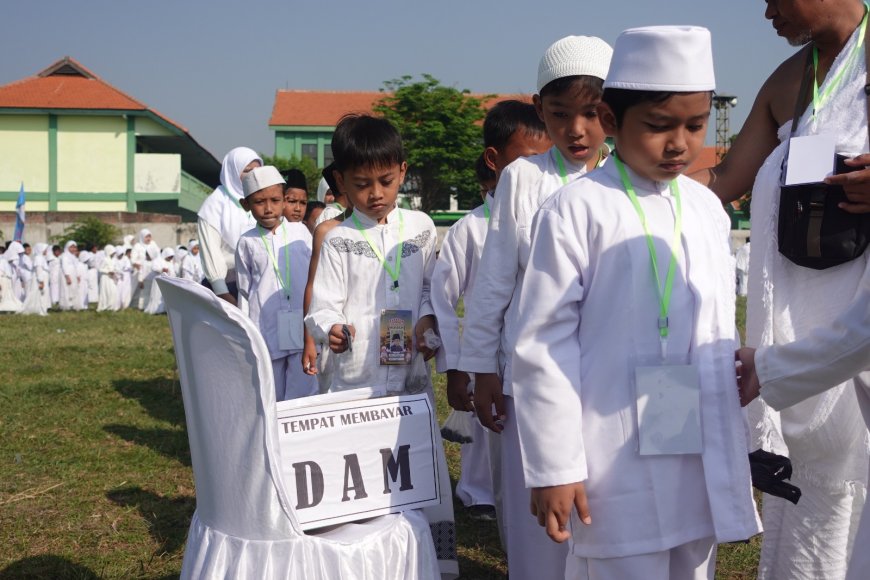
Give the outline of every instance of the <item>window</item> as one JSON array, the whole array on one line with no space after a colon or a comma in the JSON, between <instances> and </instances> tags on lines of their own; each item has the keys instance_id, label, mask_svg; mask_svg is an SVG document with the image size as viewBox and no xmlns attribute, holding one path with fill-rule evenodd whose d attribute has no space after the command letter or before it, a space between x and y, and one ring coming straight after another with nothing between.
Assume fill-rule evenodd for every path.
<instances>
[{"instance_id":1,"label":"window","mask_svg":"<svg viewBox=\"0 0 870 580\"><path fill-rule=\"evenodd\" d=\"M323 148L323 158L324 156L323 163L324 167L325 167L332 163L334 160L332 149L330 144L325 144Z\"/></svg>"},{"instance_id":2,"label":"window","mask_svg":"<svg viewBox=\"0 0 870 580\"><path fill-rule=\"evenodd\" d=\"M303 144L301 147L301 155L303 158L307 158L317 161L317 144Z\"/></svg>"}]
</instances>

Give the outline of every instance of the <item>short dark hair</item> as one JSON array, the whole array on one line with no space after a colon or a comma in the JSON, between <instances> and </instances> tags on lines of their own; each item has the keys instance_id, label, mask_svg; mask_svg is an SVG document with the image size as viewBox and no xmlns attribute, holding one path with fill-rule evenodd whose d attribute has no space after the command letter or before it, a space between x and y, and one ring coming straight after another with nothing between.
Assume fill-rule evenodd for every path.
<instances>
[{"instance_id":1,"label":"short dark hair","mask_svg":"<svg viewBox=\"0 0 870 580\"><path fill-rule=\"evenodd\" d=\"M497 177L495 171L487 165L483 153L480 154L475 163L475 169L477 180L482 186L496 181Z\"/></svg>"},{"instance_id":2,"label":"short dark hair","mask_svg":"<svg viewBox=\"0 0 870 580\"><path fill-rule=\"evenodd\" d=\"M608 88L604 90L602 101L607 104L613 113L617 127L621 127L625 114L629 108L644 103L651 103L658 104L663 103L678 93L674 91L654 91ZM712 96L712 92L708 91Z\"/></svg>"},{"instance_id":3,"label":"short dark hair","mask_svg":"<svg viewBox=\"0 0 870 580\"><path fill-rule=\"evenodd\" d=\"M538 116L534 106L530 103L512 99L499 102L487 112L483 125L484 147L492 147L500 151L506 146L513 134L521 128L531 135L538 136L546 136L546 127Z\"/></svg>"},{"instance_id":4,"label":"short dark hair","mask_svg":"<svg viewBox=\"0 0 870 580\"><path fill-rule=\"evenodd\" d=\"M335 177L334 172L336 168L334 161L322 170L322 176L326 182L334 197L343 197L344 194L339 190Z\"/></svg>"},{"instance_id":5,"label":"short dark hair","mask_svg":"<svg viewBox=\"0 0 870 580\"><path fill-rule=\"evenodd\" d=\"M58 251L62 250L61 246L59 245L53 245L52 247L52 251Z\"/></svg>"},{"instance_id":6,"label":"short dark hair","mask_svg":"<svg viewBox=\"0 0 870 580\"><path fill-rule=\"evenodd\" d=\"M405 162L405 155L400 134L388 120L365 114L350 114L342 117L335 129L332 139L332 149L335 169L341 172L353 167L387 167Z\"/></svg>"},{"instance_id":7,"label":"short dark hair","mask_svg":"<svg viewBox=\"0 0 870 580\"><path fill-rule=\"evenodd\" d=\"M540 97L560 95L570 90L574 90L580 93L588 93L594 100L602 97L604 80L596 76L586 75L574 75L559 78L549 82L538 92Z\"/></svg>"},{"instance_id":8,"label":"short dark hair","mask_svg":"<svg viewBox=\"0 0 870 580\"><path fill-rule=\"evenodd\" d=\"M285 171L281 172L285 179L285 191L290 188L301 189L307 194L307 181L304 174L300 169L292 168Z\"/></svg>"},{"instance_id":9,"label":"short dark hair","mask_svg":"<svg viewBox=\"0 0 870 580\"><path fill-rule=\"evenodd\" d=\"M324 202L313 200L309 200L306 205L305 214L304 212L303 221L304 221L309 219L314 210L318 208L323 209L327 206Z\"/></svg>"}]
</instances>

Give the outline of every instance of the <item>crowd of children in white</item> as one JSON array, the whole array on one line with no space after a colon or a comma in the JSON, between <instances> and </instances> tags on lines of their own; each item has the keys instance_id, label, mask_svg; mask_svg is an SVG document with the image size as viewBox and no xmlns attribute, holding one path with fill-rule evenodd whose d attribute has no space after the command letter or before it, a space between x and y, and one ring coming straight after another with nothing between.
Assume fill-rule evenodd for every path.
<instances>
[{"instance_id":1,"label":"crowd of children in white","mask_svg":"<svg viewBox=\"0 0 870 580\"><path fill-rule=\"evenodd\" d=\"M573 36L556 41L541 58L533 103L503 101L490 110L483 125L484 148L477 165L483 203L449 230L436 256L436 226L427 214L397 207L397 194L408 170L400 135L386 119L350 114L338 123L331 143L335 162L323 172L335 201L311 229L284 177L249 148L234 148L224 159L220 185L199 211L199 244L159 249L146 229L115 247L80 252L72 240L63 247L8 245L0 271L1 310L43 315L52 304L63 310L139 308L154 314L164 310L154 277L205 278L215 294L246 311L260 329L271 354L278 400L361 387L384 387L390 394L433 389L427 371L422 382L412 363L415 357L435 358L436 370L447 374L447 400L456 411L476 413L473 442L464 446L457 495L476 517L496 519L514 580L714 578L717 543L743 541L762 531L750 482L748 426L741 407L733 355L740 345L735 328L734 259L730 252L728 219L715 193L683 174L703 148L715 85L710 33L699 27L647 27L623 31L613 49L597 37ZM767 554L770 578L780 577L770 559L791 563L804 523L784 523ZM456 577L455 553L438 553L443 577ZM455 311L464 295L465 320Z\"/></svg>"},{"instance_id":2,"label":"crowd of children in white","mask_svg":"<svg viewBox=\"0 0 870 580\"><path fill-rule=\"evenodd\" d=\"M43 243L30 244L17 241L9 242L0 259L0 312L45 316L51 308L67 311L87 310L90 305L96 305L96 311L117 311L129 308L136 308L150 314L159 314L165 311L159 288L152 281L158 276L169 276L201 281L203 276L199 255L199 243L193 238L185 245L161 248L154 242L149 229L142 229L137 235L125 235L122 244L83 249L72 239L62 246Z\"/></svg>"}]
</instances>

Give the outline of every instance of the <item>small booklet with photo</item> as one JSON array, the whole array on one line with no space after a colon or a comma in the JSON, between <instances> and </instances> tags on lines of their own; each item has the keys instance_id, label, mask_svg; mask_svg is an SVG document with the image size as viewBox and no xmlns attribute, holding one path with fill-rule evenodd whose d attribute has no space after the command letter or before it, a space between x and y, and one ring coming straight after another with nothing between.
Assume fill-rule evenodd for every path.
<instances>
[{"instance_id":1,"label":"small booklet with photo","mask_svg":"<svg viewBox=\"0 0 870 580\"><path fill-rule=\"evenodd\" d=\"M388 309L382 311L380 321L380 339L379 344L381 365L405 365L410 364L412 351L412 339L411 326L412 310L392 310Z\"/></svg>"}]
</instances>

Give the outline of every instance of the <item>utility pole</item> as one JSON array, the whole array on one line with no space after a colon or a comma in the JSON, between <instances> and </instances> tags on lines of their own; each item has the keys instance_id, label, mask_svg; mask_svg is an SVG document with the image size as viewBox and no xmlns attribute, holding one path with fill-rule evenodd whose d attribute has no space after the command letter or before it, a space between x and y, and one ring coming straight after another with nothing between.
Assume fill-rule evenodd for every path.
<instances>
[{"instance_id":1,"label":"utility pole","mask_svg":"<svg viewBox=\"0 0 870 580\"><path fill-rule=\"evenodd\" d=\"M726 95L714 94L713 99L713 105L716 111L716 151L717 161L721 161L725 157L730 145L729 114L730 108L736 107L737 101L737 97L732 95Z\"/></svg>"}]
</instances>

